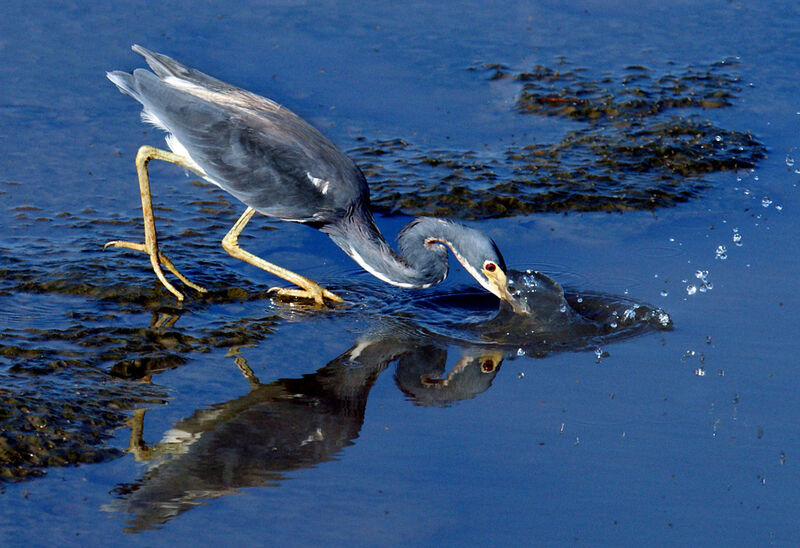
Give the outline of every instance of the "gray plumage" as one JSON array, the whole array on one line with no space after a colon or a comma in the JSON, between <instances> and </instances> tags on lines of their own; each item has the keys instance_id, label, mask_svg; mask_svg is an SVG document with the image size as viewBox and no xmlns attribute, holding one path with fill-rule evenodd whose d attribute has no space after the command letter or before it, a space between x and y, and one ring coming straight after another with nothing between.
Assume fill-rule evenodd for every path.
<instances>
[{"instance_id":1,"label":"gray plumage","mask_svg":"<svg viewBox=\"0 0 800 548\"><path fill-rule=\"evenodd\" d=\"M442 281L448 272L447 247L482 286L500 297L505 298L483 271L485 264L492 263L505 272L505 263L494 242L478 231L453 222L434 218L418 218L402 229L398 237L400 256L392 250L376 227L370 209L369 191L365 178L355 163L318 131L289 110L270 100L213 78L165 56L136 45L132 49L143 56L153 72L138 68L131 74L119 71L109 72L108 77L120 90L142 103L144 120L168 131L167 143L174 153L190 158L206 179L264 215L309 225L322 231L366 270L383 281L403 287L422 288Z\"/></svg>"}]
</instances>

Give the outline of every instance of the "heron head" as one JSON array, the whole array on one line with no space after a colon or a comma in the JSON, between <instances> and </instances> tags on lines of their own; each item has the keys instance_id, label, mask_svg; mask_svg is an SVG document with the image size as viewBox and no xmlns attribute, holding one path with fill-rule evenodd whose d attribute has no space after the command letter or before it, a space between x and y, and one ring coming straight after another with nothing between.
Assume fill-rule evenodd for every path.
<instances>
[{"instance_id":1,"label":"heron head","mask_svg":"<svg viewBox=\"0 0 800 548\"><path fill-rule=\"evenodd\" d=\"M493 240L479 231L472 229L465 229L463 241L459 242L459 245L450 245L456 258L473 277L487 290L509 304L516 313L526 313L527 309L512 292L509 287L506 264L499 249Z\"/></svg>"}]
</instances>

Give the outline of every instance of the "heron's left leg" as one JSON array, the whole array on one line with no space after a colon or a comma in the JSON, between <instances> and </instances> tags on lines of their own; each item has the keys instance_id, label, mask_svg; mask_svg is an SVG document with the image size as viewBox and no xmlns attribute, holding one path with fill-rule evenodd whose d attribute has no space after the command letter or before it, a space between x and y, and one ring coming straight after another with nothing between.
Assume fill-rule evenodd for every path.
<instances>
[{"instance_id":1,"label":"heron's left leg","mask_svg":"<svg viewBox=\"0 0 800 548\"><path fill-rule=\"evenodd\" d=\"M124 241L112 241L105 244L104 249L110 246L131 249L148 253L154 272L163 285L181 301L185 297L166 279L160 265L165 267L185 284L204 294L206 289L192 282L179 272L174 265L158 248L150 188L148 164L152 158L176 164L196 172L198 167L185 158L171 152L144 145L138 149L136 160L136 165L141 197L145 239L144 243Z\"/></svg>"},{"instance_id":2,"label":"heron's left leg","mask_svg":"<svg viewBox=\"0 0 800 548\"><path fill-rule=\"evenodd\" d=\"M232 256L264 270L288 281L303 289L273 288L269 291L274 291L281 296L312 299L319 305L324 305L326 298L334 302L343 302L343 299L311 280L291 271L266 261L242 249L238 243L238 238L244 228L253 216L256 210L249 206L239 219L229 231L222 241L223 248Z\"/></svg>"}]
</instances>

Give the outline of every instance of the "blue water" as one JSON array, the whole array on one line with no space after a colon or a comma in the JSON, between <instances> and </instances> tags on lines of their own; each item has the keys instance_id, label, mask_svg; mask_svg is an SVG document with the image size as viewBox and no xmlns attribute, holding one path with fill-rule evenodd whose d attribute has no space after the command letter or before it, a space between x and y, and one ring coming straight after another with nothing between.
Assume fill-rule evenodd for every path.
<instances>
[{"instance_id":1,"label":"blue water","mask_svg":"<svg viewBox=\"0 0 800 548\"><path fill-rule=\"evenodd\" d=\"M223 299L184 307L171 331L185 338L174 352L182 361L151 376L164 404L144 406L143 439L152 446L193 428L205 433L176 453L139 463L131 453L99 463L47 468L45 477L3 485L0 491L0 538L6 545L335 544L605 544L798 545L800 528L794 505L799 498L800 398L796 235L800 209L800 98L800 7L783 3L663 2L632 7L627 3L503 2L450 5L277 2L269 6L192 3L35 6L6 1L0 23L0 184L5 213L0 252L3 267L58 281L79 277L103 291L3 289L3 334L86 360L101 373L111 371L132 338L175 302L105 298L102 292L157 289L144 255L99 249L108 239L141 237L133 157L140 144L163 144L160 133L139 123L137 105L106 81L103 71L143 66L129 45L139 43L241 86L272 97L306 118L345 150L357 146L359 137L408 140L420 146L501 154L510 143L552 142L570 128L562 123L512 113L518 87L477 77L468 67L499 62L521 72L537 64L556 65L560 57L603 75L631 65L703 64L738 57L742 88L732 107L704 114L721 127L754 133L769 151L756 170L712 175L712 188L688 203L654 212L543 214L475 222L497 242L511 268L541 270L570 288L635 299L668 310L674 329L535 357L529 349L499 355L455 329L438 333L422 294L390 289L360 270L320 233L287 223L262 221L247 228L246 249L335 287L356 306L328 315L273 305L267 298ZM206 286L265 291L273 281L227 255L217 244L243 208L168 166L152 166L163 240L179 264ZM43 334L80 326L121 333L117 346L96 349L68 340L42 342ZM338 383L315 408L299 411L292 393L332 378ZM244 345L192 343L221 326L248 325ZM455 264L449 277L430 297L469 292L475 283ZM264 388L264 397L246 400L253 422L234 412L253 391L235 362L242 357ZM414 384L424 365L427 380L453 378L449 403ZM137 496L175 510L147 521L133 506ZM69 379L47 380L36 389L67 395L80 390ZM13 359L3 358L3 380L16 386L39 381L12 371ZM119 422L106 445L127 450L130 428ZM399 216L376 219L391 238L410 219ZM305 440L329 443L316 455L302 454ZM290 438L299 453L283 457ZM180 252L182 237L197 243Z\"/></svg>"}]
</instances>

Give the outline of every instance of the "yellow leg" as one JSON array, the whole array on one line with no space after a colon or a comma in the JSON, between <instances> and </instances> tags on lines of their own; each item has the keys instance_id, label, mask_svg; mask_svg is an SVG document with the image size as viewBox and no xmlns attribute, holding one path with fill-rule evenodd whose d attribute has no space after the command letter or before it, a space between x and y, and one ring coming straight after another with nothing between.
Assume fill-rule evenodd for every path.
<instances>
[{"instance_id":1,"label":"yellow leg","mask_svg":"<svg viewBox=\"0 0 800 548\"><path fill-rule=\"evenodd\" d=\"M273 288L269 291L275 291L279 296L309 299L314 300L319 306L323 306L326 298L334 302L343 302L343 299L309 279L284 268L268 262L242 249L238 243L238 238L244 228L253 216L256 210L249 206L239 219L233 226L222 241L223 248L232 256L248 263L294 284L303 289Z\"/></svg>"},{"instance_id":2,"label":"yellow leg","mask_svg":"<svg viewBox=\"0 0 800 548\"><path fill-rule=\"evenodd\" d=\"M145 239L144 244L126 241L111 241L105 244L104 249L110 246L131 249L148 253L154 272L163 285L181 301L185 298L183 294L179 291L167 280L161 267L163 265L185 284L201 293L205 293L206 289L192 282L179 272L172 262L158 250L157 239L151 196L148 171L147 167L150 160L155 159L176 164L196 172L199 168L186 158L167 151L148 146L141 146L138 151L135 162L138 176L142 205Z\"/></svg>"}]
</instances>

